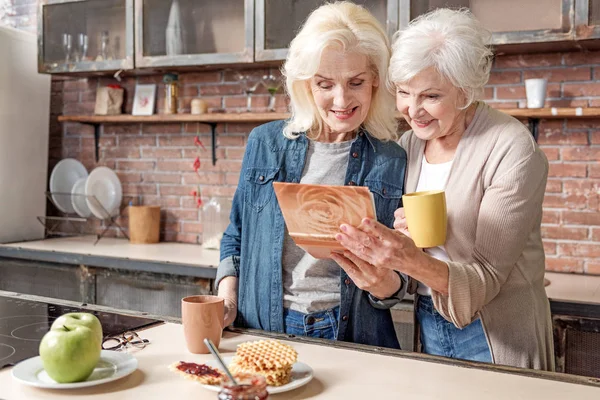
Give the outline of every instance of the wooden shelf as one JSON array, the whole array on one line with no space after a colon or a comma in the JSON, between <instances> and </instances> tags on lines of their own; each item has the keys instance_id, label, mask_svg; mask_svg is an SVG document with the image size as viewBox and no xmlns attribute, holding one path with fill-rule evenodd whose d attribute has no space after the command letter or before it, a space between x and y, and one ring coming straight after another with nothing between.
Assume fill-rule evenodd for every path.
<instances>
[{"instance_id":1,"label":"wooden shelf","mask_svg":"<svg viewBox=\"0 0 600 400\"><path fill-rule=\"evenodd\" d=\"M118 115L62 115L57 118L61 122L76 122L90 124L117 123L174 123L197 122L210 124L213 123L224 123L237 122L241 123L248 122L265 122L289 118L289 113L273 113L210 113L197 115L187 114L160 114L148 116Z\"/></svg>"},{"instance_id":2,"label":"wooden shelf","mask_svg":"<svg viewBox=\"0 0 600 400\"><path fill-rule=\"evenodd\" d=\"M210 113L198 115L186 114L165 115L161 114L149 116L115 115L104 116L98 115L62 115L57 118L61 122L76 122L90 124L119 123L174 123L197 122L210 124L224 123L265 122L286 119L289 117L289 113L276 113ZM499 110L517 118L553 119L566 118L581 118L600 117L600 107L594 108L551 108L529 109L525 108L511 109L501 109Z\"/></svg>"}]
</instances>

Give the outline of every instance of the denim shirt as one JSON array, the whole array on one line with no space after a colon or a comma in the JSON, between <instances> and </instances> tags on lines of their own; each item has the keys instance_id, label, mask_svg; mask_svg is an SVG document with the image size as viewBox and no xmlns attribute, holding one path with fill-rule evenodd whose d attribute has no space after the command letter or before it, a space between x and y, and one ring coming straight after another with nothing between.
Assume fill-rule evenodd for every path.
<instances>
[{"instance_id":1,"label":"denim shirt","mask_svg":"<svg viewBox=\"0 0 600 400\"><path fill-rule=\"evenodd\" d=\"M283 314L283 294L282 255L285 223L273 189L273 182L300 182L305 163L308 141L304 133L294 140L283 137L284 121L274 121L255 128L250 134L244 157L238 186L234 196L229 225L223 235L220 248L220 264L217 271L216 288L223 277L230 276L239 277L238 300L238 311L235 326L284 333ZM362 130L352 144L346 174L346 185L367 186L374 196L377 219L388 227L393 227L394 212L400 205L403 191L406 163L406 152L393 141L381 142ZM375 308L369 300L368 293L356 287L344 270L340 268L341 290L340 317L338 331L338 340L395 348L399 347L389 309Z\"/></svg>"}]
</instances>

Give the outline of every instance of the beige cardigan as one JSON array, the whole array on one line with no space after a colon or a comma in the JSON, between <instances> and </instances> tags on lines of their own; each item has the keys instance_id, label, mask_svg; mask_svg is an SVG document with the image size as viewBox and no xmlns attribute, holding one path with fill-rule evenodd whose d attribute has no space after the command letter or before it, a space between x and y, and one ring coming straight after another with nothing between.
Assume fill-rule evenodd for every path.
<instances>
[{"instance_id":1,"label":"beige cardigan","mask_svg":"<svg viewBox=\"0 0 600 400\"><path fill-rule=\"evenodd\" d=\"M524 125L515 119L480 102L474 117L459 143L446 187L446 196L448 215L448 229L445 247L449 257L449 296L432 291L434 306L443 317L458 327L464 327L480 316L494 363L534 369L554 370L553 340L550 309L544 286L545 259L541 235L542 206L547 178L548 166L547 160ZM417 138L411 130L400 138L400 145L406 149L408 156L406 193L414 192L418 182L426 142Z\"/></svg>"}]
</instances>

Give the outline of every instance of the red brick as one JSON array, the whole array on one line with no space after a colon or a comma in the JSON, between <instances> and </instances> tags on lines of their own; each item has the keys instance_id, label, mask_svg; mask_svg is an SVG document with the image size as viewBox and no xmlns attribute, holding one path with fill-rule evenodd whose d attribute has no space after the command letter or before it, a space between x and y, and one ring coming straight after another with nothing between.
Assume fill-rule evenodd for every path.
<instances>
[{"instance_id":1,"label":"red brick","mask_svg":"<svg viewBox=\"0 0 600 400\"><path fill-rule=\"evenodd\" d=\"M187 233L202 233L203 231L202 226L203 228L203 224L201 223L184 222L183 224L182 222L182 232Z\"/></svg>"},{"instance_id":2,"label":"red brick","mask_svg":"<svg viewBox=\"0 0 600 400\"><path fill-rule=\"evenodd\" d=\"M118 147L133 147L138 148L142 146L156 146L157 139L153 136L141 136L127 136L126 137L122 136L118 137Z\"/></svg>"},{"instance_id":3,"label":"red brick","mask_svg":"<svg viewBox=\"0 0 600 400\"><path fill-rule=\"evenodd\" d=\"M68 115L78 115L82 114L84 115L93 114L95 107L95 103L91 102L87 102L85 103L69 103L64 105L63 110L63 114Z\"/></svg>"},{"instance_id":4,"label":"red brick","mask_svg":"<svg viewBox=\"0 0 600 400\"><path fill-rule=\"evenodd\" d=\"M588 102L588 106L591 107L600 107L600 99L589 99ZM600 79L600 78L598 79L599 81Z\"/></svg>"},{"instance_id":5,"label":"red brick","mask_svg":"<svg viewBox=\"0 0 600 400\"><path fill-rule=\"evenodd\" d=\"M141 161L118 161L118 170L127 170L146 171L153 170L155 166L155 162Z\"/></svg>"},{"instance_id":6,"label":"red brick","mask_svg":"<svg viewBox=\"0 0 600 400\"><path fill-rule=\"evenodd\" d=\"M131 158L140 159L140 151L138 148L124 147L113 147L107 148L102 150L101 153L103 158Z\"/></svg>"},{"instance_id":7,"label":"red brick","mask_svg":"<svg viewBox=\"0 0 600 400\"><path fill-rule=\"evenodd\" d=\"M156 184L123 184L123 195L141 195L148 194L153 195L157 194L157 188Z\"/></svg>"},{"instance_id":8,"label":"red brick","mask_svg":"<svg viewBox=\"0 0 600 400\"><path fill-rule=\"evenodd\" d=\"M570 97L593 96L600 96L600 83L594 83L577 83L571 84L567 83L563 84L563 93L564 97Z\"/></svg>"},{"instance_id":9,"label":"red brick","mask_svg":"<svg viewBox=\"0 0 600 400\"><path fill-rule=\"evenodd\" d=\"M555 107L559 108L560 107L564 108L575 107L588 107L588 100L568 99L547 99L545 103L545 107Z\"/></svg>"},{"instance_id":10,"label":"red brick","mask_svg":"<svg viewBox=\"0 0 600 400\"><path fill-rule=\"evenodd\" d=\"M581 243L558 243L558 253L561 255L573 256L578 257L600 257L600 247L597 243L593 244Z\"/></svg>"},{"instance_id":11,"label":"red brick","mask_svg":"<svg viewBox=\"0 0 600 400\"><path fill-rule=\"evenodd\" d=\"M157 84L158 86L162 86L163 78L161 75L143 75L137 77L137 83L140 84Z\"/></svg>"},{"instance_id":12,"label":"red brick","mask_svg":"<svg viewBox=\"0 0 600 400\"><path fill-rule=\"evenodd\" d=\"M243 134L243 137L245 137L255 128L261 125L263 123L227 123L225 127L224 131L229 134Z\"/></svg>"},{"instance_id":13,"label":"red brick","mask_svg":"<svg viewBox=\"0 0 600 400\"><path fill-rule=\"evenodd\" d=\"M489 86L484 88L483 97L484 100L489 100L494 99L494 87L489 87ZM280 107L284 105L281 101L281 96L283 95L277 95L276 102L276 107ZM285 106L286 105L290 104L286 96L285 102Z\"/></svg>"},{"instance_id":14,"label":"red brick","mask_svg":"<svg viewBox=\"0 0 600 400\"><path fill-rule=\"evenodd\" d=\"M95 90L93 91L88 91L80 92L80 101L83 102L94 102L95 104L96 98L96 92Z\"/></svg>"},{"instance_id":15,"label":"red brick","mask_svg":"<svg viewBox=\"0 0 600 400\"><path fill-rule=\"evenodd\" d=\"M195 244L199 244L199 234L186 234L180 233L168 232L164 234L163 239L164 242L175 242Z\"/></svg>"},{"instance_id":16,"label":"red brick","mask_svg":"<svg viewBox=\"0 0 600 400\"><path fill-rule=\"evenodd\" d=\"M225 174L220 172L198 172L198 174L194 173L187 173L183 174L183 180L184 184L191 184L214 185L221 185L225 183Z\"/></svg>"},{"instance_id":17,"label":"red brick","mask_svg":"<svg viewBox=\"0 0 600 400\"><path fill-rule=\"evenodd\" d=\"M180 75L180 81L185 84L204 83L214 83L222 81L222 76L221 72L202 72L198 73L188 73Z\"/></svg>"},{"instance_id":18,"label":"red brick","mask_svg":"<svg viewBox=\"0 0 600 400\"><path fill-rule=\"evenodd\" d=\"M600 226L600 212L591 212L569 211L563 211L562 214L562 220L564 224L571 225L589 225Z\"/></svg>"},{"instance_id":19,"label":"red brick","mask_svg":"<svg viewBox=\"0 0 600 400\"><path fill-rule=\"evenodd\" d=\"M123 183L137 183L142 182L142 177L141 173L132 172L118 172L117 174L119 178L119 180Z\"/></svg>"},{"instance_id":20,"label":"red brick","mask_svg":"<svg viewBox=\"0 0 600 400\"><path fill-rule=\"evenodd\" d=\"M600 178L600 165L596 164L589 164L588 167L588 176L592 178Z\"/></svg>"},{"instance_id":21,"label":"red brick","mask_svg":"<svg viewBox=\"0 0 600 400\"><path fill-rule=\"evenodd\" d=\"M579 163L551 163L549 166L549 177L586 177L587 173L587 164Z\"/></svg>"},{"instance_id":22,"label":"red brick","mask_svg":"<svg viewBox=\"0 0 600 400\"><path fill-rule=\"evenodd\" d=\"M132 135L141 133L141 124L103 124L103 134L116 134L118 135L123 134L127 134Z\"/></svg>"},{"instance_id":23,"label":"red brick","mask_svg":"<svg viewBox=\"0 0 600 400\"><path fill-rule=\"evenodd\" d=\"M555 211L544 209L543 212L542 224L556 224L560 223L560 218L561 216L559 211Z\"/></svg>"},{"instance_id":24,"label":"red brick","mask_svg":"<svg viewBox=\"0 0 600 400\"><path fill-rule=\"evenodd\" d=\"M572 119L566 119L567 124L566 126L568 130L576 130L593 129L597 129L598 125L600 121L596 118L576 118Z\"/></svg>"},{"instance_id":25,"label":"red brick","mask_svg":"<svg viewBox=\"0 0 600 400\"><path fill-rule=\"evenodd\" d=\"M200 170L207 171L216 171L235 172L239 172L241 169L241 161L233 160L218 160L216 166L214 166L210 163L203 163Z\"/></svg>"},{"instance_id":26,"label":"red brick","mask_svg":"<svg viewBox=\"0 0 600 400\"><path fill-rule=\"evenodd\" d=\"M181 96L186 97L197 97L199 93L198 88L197 86L186 85L182 87L180 92Z\"/></svg>"},{"instance_id":27,"label":"red brick","mask_svg":"<svg viewBox=\"0 0 600 400\"><path fill-rule=\"evenodd\" d=\"M148 173L143 173L143 182L148 183L181 183L181 174L176 173L174 174L149 173Z\"/></svg>"},{"instance_id":28,"label":"red brick","mask_svg":"<svg viewBox=\"0 0 600 400\"><path fill-rule=\"evenodd\" d=\"M62 97L62 101L65 103L75 103L79 102L80 96L80 92L76 91L72 91L74 92L64 92ZM54 101L58 101L60 100L56 100Z\"/></svg>"},{"instance_id":29,"label":"red brick","mask_svg":"<svg viewBox=\"0 0 600 400\"><path fill-rule=\"evenodd\" d=\"M264 75L268 75L270 72L270 70L266 68L260 68L256 69L240 70L237 71L233 70L229 70L225 71L223 78L225 82L240 82L240 74L246 76L250 76L251 79L256 80L261 80Z\"/></svg>"},{"instance_id":30,"label":"red brick","mask_svg":"<svg viewBox=\"0 0 600 400\"><path fill-rule=\"evenodd\" d=\"M492 71L489 78L488 85L506 84L510 84L519 83L522 81L521 76L521 71Z\"/></svg>"},{"instance_id":31,"label":"red brick","mask_svg":"<svg viewBox=\"0 0 600 400\"><path fill-rule=\"evenodd\" d=\"M175 196L173 195L182 196L188 196L194 189L195 191L195 186L187 185L171 185L161 184L159 190L159 194L162 196Z\"/></svg>"},{"instance_id":32,"label":"red brick","mask_svg":"<svg viewBox=\"0 0 600 400\"><path fill-rule=\"evenodd\" d=\"M166 136L162 137L162 136L158 138L158 146L163 147L194 147L194 141L195 135L188 135L182 136L176 135L178 136ZM207 143L205 139L201 139L206 147Z\"/></svg>"},{"instance_id":33,"label":"red brick","mask_svg":"<svg viewBox=\"0 0 600 400\"><path fill-rule=\"evenodd\" d=\"M200 86L200 95L203 96L218 95L222 96L227 95L243 94L244 93L241 85L236 83L231 83L229 84L224 84L204 85Z\"/></svg>"},{"instance_id":34,"label":"red brick","mask_svg":"<svg viewBox=\"0 0 600 400\"><path fill-rule=\"evenodd\" d=\"M545 154L549 162L550 161L555 161L560 159L560 152L559 148L553 147L542 147L542 150Z\"/></svg>"},{"instance_id":35,"label":"red brick","mask_svg":"<svg viewBox=\"0 0 600 400\"><path fill-rule=\"evenodd\" d=\"M562 55L559 53L547 53L543 54L533 54L511 55L505 55L496 57L494 65L494 69L509 68L539 67L554 66L560 66L562 62Z\"/></svg>"},{"instance_id":36,"label":"red brick","mask_svg":"<svg viewBox=\"0 0 600 400\"><path fill-rule=\"evenodd\" d=\"M245 148L227 148L226 151L226 158L229 159L233 159L242 160L245 153Z\"/></svg>"},{"instance_id":37,"label":"red brick","mask_svg":"<svg viewBox=\"0 0 600 400\"><path fill-rule=\"evenodd\" d=\"M522 99L526 98L525 87L521 85L517 86L496 87L496 99Z\"/></svg>"},{"instance_id":38,"label":"red brick","mask_svg":"<svg viewBox=\"0 0 600 400\"><path fill-rule=\"evenodd\" d=\"M238 173L227 173L225 179L225 183L228 185L235 185L237 186L239 182L240 174Z\"/></svg>"},{"instance_id":39,"label":"red brick","mask_svg":"<svg viewBox=\"0 0 600 400\"><path fill-rule=\"evenodd\" d=\"M518 102L508 101L497 101L499 102L494 101L490 101L485 103L496 109L510 109L519 108L519 104Z\"/></svg>"},{"instance_id":40,"label":"red brick","mask_svg":"<svg viewBox=\"0 0 600 400\"><path fill-rule=\"evenodd\" d=\"M573 240L582 240L587 239L588 235L588 228L576 228L560 226L542 226L542 237L546 239Z\"/></svg>"},{"instance_id":41,"label":"red brick","mask_svg":"<svg viewBox=\"0 0 600 400\"><path fill-rule=\"evenodd\" d=\"M174 161L166 160L164 161L157 161L157 170L162 171L169 171L186 172L194 169L192 165L193 161L192 160L186 161Z\"/></svg>"},{"instance_id":42,"label":"red brick","mask_svg":"<svg viewBox=\"0 0 600 400\"><path fill-rule=\"evenodd\" d=\"M215 196L219 196L231 198L235 193L236 189L235 187L223 186L210 186L203 188L203 195L206 196L210 197Z\"/></svg>"},{"instance_id":43,"label":"red brick","mask_svg":"<svg viewBox=\"0 0 600 400\"><path fill-rule=\"evenodd\" d=\"M552 255L556 254L557 247L556 242L552 242L544 240L543 243L545 255Z\"/></svg>"},{"instance_id":44,"label":"red brick","mask_svg":"<svg viewBox=\"0 0 600 400\"><path fill-rule=\"evenodd\" d=\"M230 109L247 109L247 98L244 94L244 96L230 96L224 97L224 107ZM250 105L251 109L262 108L267 108L269 104L269 96L253 95L251 97L251 103Z\"/></svg>"},{"instance_id":45,"label":"red brick","mask_svg":"<svg viewBox=\"0 0 600 400\"><path fill-rule=\"evenodd\" d=\"M88 80L89 79L74 79L72 80L65 80L63 83L63 89L65 92L70 91L82 91L96 89L97 85L96 81L92 79Z\"/></svg>"},{"instance_id":46,"label":"red brick","mask_svg":"<svg viewBox=\"0 0 600 400\"><path fill-rule=\"evenodd\" d=\"M583 260L579 259L562 257L560 258L546 258L546 271L564 272L579 273L583 273Z\"/></svg>"},{"instance_id":47,"label":"red brick","mask_svg":"<svg viewBox=\"0 0 600 400\"><path fill-rule=\"evenodd\" d=\"M150 124L142 124L142 130L144 134L177 134L182 132L182 123L152 123Z\"/></svg>"},{"instance_id":48,"label":"red brick","mask_svg":"<svg viewBox=\"0 0 600 400\"><path fill-rule=\"evenodd\" d=\"M596 132L591 132L590 137L590 141L592 145L596 144L600 144L600 131L594 131Z\"/></svg>"},{"instance_id":49,"label":"red brick","mask_svg":"<svg viewBox=\"0 0 600 400\"><path fill-rule=\"evenodd\" d=\"M588 179L584 180L564 180L564 189L565 193L572 194L576 194L588 196L588 195L598 193L600 190L600 180Z\"/></svg>"},{"instance_id":50,"label":"red brick","mask_svg":"<svg viewBox=\"0 0 600 400\"><path fill-rule=\"evenodd\" d=\"M583 51L578 52L565 53L563 58L565 65L576 65L599 64L600 62L600 52L596 51L591 52Z\"/></svg>"},{"instance_id":51,"label":"red brick","mask_svg":"<svg viewBox=\"0 0 600 400\"><path fill-rule=\"evenodd\" d=\"M116 146L116 137L114 137L100 136L99 141L99 147L102 148L106 148Z\"/></svg>"},{"instance_id":52,"label":"red brick","mask_svg":"<svg viewBox=\"0 0 600 400\"><path fill-rule=\"evenodd\" d=\"M175 208L179 208L181 203L181 196L153 196L145 195L143 199L144 199L144 204L151 205L159 205L163 208L170 209Z\"/></svg>"},{"instance_id":53,"label":"red brick","mask_svg":"<svg viewBox=\"0 0 600 400\"><path fill-rule=\"evenodd\" d=\"M600 275L600 262L593 262L587 261L589 262L586 262L585 270L587 274L594 275Z\"/></svg>"},{"instance_id":54,"label":"red brick","mask_svg":"<svg viewBox=\"0 0 600 400\"><path fill-rule=\"evenodd\" d=\"M191 196L187 196L189 197L181 197L181 207L184 208L199 208L198 204L197 203L197 199ZM202 192L202 196L201 196L204 201L208 201L205 197L203 193L203 191L200 192Z\"/></svg>"},{"instance_id":55,"label":"red brick","mask_svg":"<svg viewBox=\"0 0 600 400\"><path fill-rule=\"evenodd\" d=\"M591 80L591 67L582 67L566 68L562 68L527 70L523 71L523 79L541 78L545 78L550 82L580 81Z\"/></svg>"},{"instance_id":56,"label":"red brick","mask_svg":"<svg viewBox=\"0 0 600 400\"><path fill-rule=\"evenodd\" d=\"M193 160L197 157L199 157L202 163L208 162L212 162L212 150L209 144L205 144L206 150L204 150L197 148L187 148L183 149L183 159L189 159ZM218 160L225 158L226 154L226 149L228 148L222 147L217 147L216 151L216 155Z\"/></svg>"},{"instance_id":57,"label":"red brick","mask_svg":"<svg viewBox=\"0 0 600 400\"><path fill-rule=\"evenodd\" d=\"M199 221L199 210L181 209L168 209L166 216L166 220L170 221L174 220Z\"/></svg>"},{"instance_id":58,"label":"red brick","mask_svg":"<svg viewBox=\"0 0 600 400\"><path fill-rule=\"evenodd\" d=\"M234 146L241 147L245 145L245 142L246 136L221 135L217 135L217 146ZM206 147L206 142L205 145Z\"/></svg>"},{"instance_id":59,"label":"red brick","mask_svg":"<svg viewBox=\"0 0 600 400\"><path fill-rule=\"evenodd\" d=\"M600 228L592 228L591 231L591 240L595 242L600 242Z\"/></svg>"},{"instance_id":60,"label":"red brick","mask_svg":"<svg viewBox=\"0 0 600 400\"><path fill-rule=\"evenodd\" d=\"M180 159L182 156L182 149L164 148L147 148L142 150L142 158L168 159Z\"/></svg>"},{"instance_id":61,"label":"red brick","mask_svg":"<svg viewBox=\"0 0 600 400\"><path fill-rule=\"evenodd\" d=\"M580 147L561 148L561 156L562 160L569 161L600 161L600 148Z\"/></svg>"},{"instance_id":62,"label":"red brick","mask_svg":"<svg viewBox=\"0 0 600 400\"><path fill-rule=\"evenodd\" d=\"M540 129L538 138L538 142L541 146L548 145L587 145L588 141L588 136L587 132L563 132L562 129Z\"/></svg>"},{"instance_id":63,"label":"red brick","mask_svg":"<svg viewBox=\"0 0 600 400\"><path fill-rule=\"evenodd\" d=\"M211 133L211 129L209 125L201 123L197 123L191 122L193 123L184 123L183 126L183 133L187 133L202 134L209 134Z\"/></svg>"}]
</instances>

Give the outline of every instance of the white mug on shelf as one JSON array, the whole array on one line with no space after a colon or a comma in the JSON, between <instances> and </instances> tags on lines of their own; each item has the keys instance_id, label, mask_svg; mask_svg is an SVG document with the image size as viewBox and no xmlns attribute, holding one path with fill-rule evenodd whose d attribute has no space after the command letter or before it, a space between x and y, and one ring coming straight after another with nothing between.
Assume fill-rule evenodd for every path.
<instances>
[{"instance_id":1,"label":"white mug on shelf","mask_svg":"<svg viewBox=\"0 0 600 400\"><path fill-rule=\"evenodd\" d=\"M547 79L543 78L538 79L526 79L525 81L527 102L527 108L543 108L545 102L547 86Z\"/></svg>"}]
</instances>

